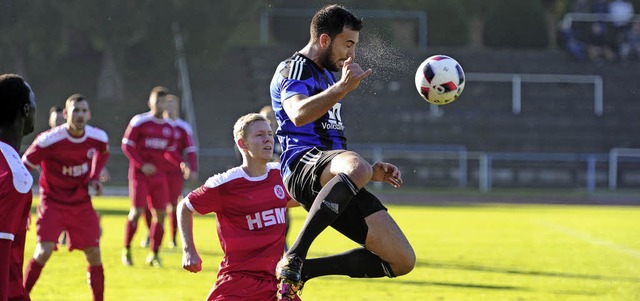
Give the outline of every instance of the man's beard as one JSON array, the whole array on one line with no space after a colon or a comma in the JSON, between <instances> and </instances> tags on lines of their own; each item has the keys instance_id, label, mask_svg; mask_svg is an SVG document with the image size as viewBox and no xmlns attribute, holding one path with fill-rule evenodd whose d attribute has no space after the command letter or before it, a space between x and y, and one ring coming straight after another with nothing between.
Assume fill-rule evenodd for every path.
<instances>
[{"instance_id":1,"label":"man's beard","mask_svg":"<svg viewBox=\"0 0 640 301\"><path fill-rule=\"evenodd\" d=\"M333 46L332 41L326 52L324 52L320 59L321 65L325 68L332 72L338 72L342 69L335 63L337 62L332 61Z\"/></svg>"}]
</instances>

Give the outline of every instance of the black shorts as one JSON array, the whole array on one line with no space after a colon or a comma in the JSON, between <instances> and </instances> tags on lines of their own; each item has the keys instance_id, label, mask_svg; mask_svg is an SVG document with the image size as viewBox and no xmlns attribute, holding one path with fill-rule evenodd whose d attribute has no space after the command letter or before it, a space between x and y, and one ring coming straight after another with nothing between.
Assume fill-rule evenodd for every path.
<instances>
[{"instance_id":1,"label":"black shorts","mask_svg":"<svg viewBox=\"0 0 640 301\"><path fill-rule=\"evenodd\" d=\"M320 184L320 179L322 172L335 156L347 150L336 150L322 151L316 148L313 148L293 161L290 167L291 173L289 177L282 179L291 197L301 203L303 208L308 211L322 187ZM350 202L345 210L331 225L335 229L352 240L364 246L368 229L365 220L366 217L376 212L387 209L376 197L363 187Z\"/></svg>"}]
</instances>

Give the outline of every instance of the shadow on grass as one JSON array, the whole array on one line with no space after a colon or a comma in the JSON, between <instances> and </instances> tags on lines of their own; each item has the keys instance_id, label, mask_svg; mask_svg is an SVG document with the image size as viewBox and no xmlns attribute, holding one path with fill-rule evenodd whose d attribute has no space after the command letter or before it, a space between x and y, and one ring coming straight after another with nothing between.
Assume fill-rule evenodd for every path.
<instances>
[{"instance_id":1,"label":"shadow on grass","mask_svg":"<svg viewBox=\"0 0 640 301\"><path fill-rule=\"evenodd\" d=\"M406 285L423 287L434 286L454 288L469 289L495 290L521 292L540 292L540 290L519 286L502 285L480 284L468 283L450 282L428 281L403 280L403 276L392 280L381 278L353 278L349 281L358 281L372 283L370 282L379 283L388 283L391 281L398 284L406 284ZM567 295L592 296L597 296L601 293L581 291L571 291L563 290L561 291L548 291L547 293Z\"/></svg>"},{"instance_id":2,"label":"shadow on grass","mask_svg":"<svg viewBox=\"0 0 640 301\"><path fill-rule=\"evenodd\" d=\"M469 265L450 263L441 263L418 261L417 266L428 268L441 269L451 269L473 271L509 274L531 276L555 277L579 279L592 280L614 281L633 282L640 282L640 278L628 277L621 277L597 275L578 274L557 272L538 271L526 270L520 270L508 268L473 265Z\"/></svg>"}]
</instances>

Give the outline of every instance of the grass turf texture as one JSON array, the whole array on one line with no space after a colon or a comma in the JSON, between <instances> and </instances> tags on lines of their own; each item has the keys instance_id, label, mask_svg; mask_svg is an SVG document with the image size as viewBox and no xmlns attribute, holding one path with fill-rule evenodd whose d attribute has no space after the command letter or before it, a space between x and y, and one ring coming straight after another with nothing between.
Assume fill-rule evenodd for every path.
<instances>
[{"instance_id":1,"label":"grass turf texture","mask_svg":"<svg viewBox=\"0 0 640 301\"><path fill-rule=\"evenodd\" d=\"M408 275L392 279L357 279L335 276L314 279L305 284L302 300L493 300L640 300L640 208L615 206L482 204L447 206L409 206L389 205L389 211L407 235L417 254L417 267ZM122 266L120 259L125 220L129 205L128 199L123 197L96 197L93 204L100 213L103 232L101 248L106 280L105 300L204 300L214 282L222 254L217 240L214 216L195 217L194 237L204 263L203 272L193 274L181 269L181 248L167 249L166 238L161 251L164 268L148 267L143 263L148 250L139 247L140 240L147 232L142 219L132 247L134 267ZM90 290L86 282L86 264L82 251L67 252L64 247L53 254L31 294L32 300L91 300ZM321 235L311 248L309 257L323 256L351 249L357 246L331 229ZM295 207L292 211L292 228L288 239L292 243L307 213ZM34 254L35 230L28 232L25 262Z\"/></svg>"}]
</instances>

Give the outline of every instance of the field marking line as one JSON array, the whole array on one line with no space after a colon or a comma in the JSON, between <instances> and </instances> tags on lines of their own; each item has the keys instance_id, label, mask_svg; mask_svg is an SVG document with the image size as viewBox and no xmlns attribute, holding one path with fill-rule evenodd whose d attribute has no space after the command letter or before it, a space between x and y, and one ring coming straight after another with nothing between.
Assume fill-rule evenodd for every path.
<instances>
[{"instance_id":1,"label":"field marking line","mask_svg":"<svg viewBox=\"0 0 640 301\"><path fill-rule=\"evenodd\" d=\"M558 232L565 234L571 237L580 239L590 243L596 245L602 246L618 252L626 254L636 258L636 259L640 259L640 251L632 248L615 243L611 241L595 237L587 233L582 232L545 220L537 220L536 222Z\"/></svg>"}]
</instances>

